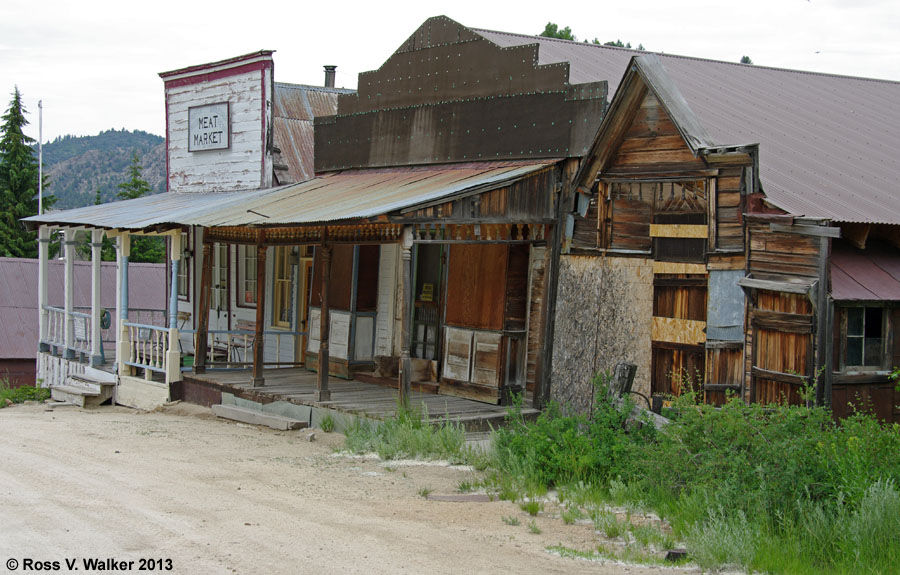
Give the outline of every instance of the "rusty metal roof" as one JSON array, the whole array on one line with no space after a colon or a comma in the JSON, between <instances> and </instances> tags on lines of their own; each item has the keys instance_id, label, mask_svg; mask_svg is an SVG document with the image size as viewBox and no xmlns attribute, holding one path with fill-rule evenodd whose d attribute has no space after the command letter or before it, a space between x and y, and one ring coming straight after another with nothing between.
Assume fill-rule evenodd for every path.
<instances>
[{"instance_id":1,"label":"rusty metal roof","mask_svg":"<svg viewBox=\"0 0 900 575\"><path fill-rule=\"evenodd\" d=\"M485 162L390 168L378 168L328 173L302 183L262 190L206 193L168 193L34 216L26 219L29 224L80 225L111 229L148 229L190 225L209 227L320 223L369 218L409 208L447 197L504 186L555 164L557 160L535 160L531 161Z\"/></svg>"},{"instance_id":2,"label":"rusty metal roof","mask_svg":"<svg viewBox=\"0 0 900 575\"><path fill-rule=\"evenodd\" d=\"M39 316L37 307L38 279L38 259L0 258L0 358L7 359L35 358L38 347L38 326ZM162 264L129 264L129 300L131 308L164 310L166 306L166 266ZM74 262L74 307L86 308L91 306L91 262ZM50 260L48 270L48 300L50 305L60 307L64 306L64 260ZM101 267L101 304L105 309L116 310L116 262L102 262Z\"/></svg>"},{"instance_id":3,"label":"rusty metal roof","mask_svg":"<svg viewBox=\"0 0 900 575\"><path fill-rule=\"evenodd\" d=\"M877 245L870 244L866 250L859 250L835 241L830 259L831 279L831 295L835 301L900 301L900 255L897 250Z\"/></svg>"},{"instance_id":4,"label":"rusty metal roof","mask_svg":"<svg viewBox=\"0 0 900 575\"><path fill-rule=\"evenodd\" d=\"M284 184L302 182L314 176L314 132L313 121L315 117L333 115L337 113L337 99L339 94L354 93L354 90L292 84L276 82L274 92L274 133L275 145L281 152L275 155L276 174L280 183Z\"/></svg>"},{"instance_id":5,"label":"rusty metal roof","mask_svg":"<svg viewBox=\"0 0 900 575\"><path fill-rule=\"evenodd\" d=\"M900 172L900 82L823 74L717 61L657 53L660 62L709 136L719 145L760 144L760 179L769 201L792 214L831 219L835 221L900 224L900 195L896 191ZM539 64L569 62L569 84L608 80L610 95L616 92L632 58L647 52L547 38L475 29L478 34L503 47L537 44Z\"/></svg>"}]
</instances>

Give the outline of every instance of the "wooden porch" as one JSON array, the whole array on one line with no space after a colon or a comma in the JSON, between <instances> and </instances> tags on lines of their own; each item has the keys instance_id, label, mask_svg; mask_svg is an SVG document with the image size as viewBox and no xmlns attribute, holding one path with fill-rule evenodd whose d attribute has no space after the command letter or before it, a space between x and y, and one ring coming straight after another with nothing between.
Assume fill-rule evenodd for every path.
<instances>
[{"instance_id":1,"label":"wooden porch","mask_svg":"<svg viewBox=\"0 0 900 575\"><path fill-rule=\"evenodd\" d=\"M381 420L395 416L399 405L399 398L396 382L384 380L380 383L375 383L329 377L328 388L332 393L329 401L316 401L318 374L303 368L284 368L265 371L265 386L255 388L251 384L251 370L208 371L202 374L184 373L184 385L189 386L198 384L245 399L265 404L277 401L285 401L295 404L328 409L347 414ZM490 426L497 427L503 423L507 408L468 399L420 391L414 388L410 392L410 407L426 414L431 421L457 421L470 431L486 431ZM527 416L536 416L540 411L526 407L522 413ZM529 405L531 401L527 397L524 404Z\"/></svg>"}]
</instances>

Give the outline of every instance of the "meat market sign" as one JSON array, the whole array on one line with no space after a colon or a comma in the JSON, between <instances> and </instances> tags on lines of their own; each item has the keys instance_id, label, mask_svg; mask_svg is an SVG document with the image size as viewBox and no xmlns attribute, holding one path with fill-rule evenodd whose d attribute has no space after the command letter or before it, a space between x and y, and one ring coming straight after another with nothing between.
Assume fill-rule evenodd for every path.
<instances>
[{"instance_id":1,"label":"meat market sign","mask_svg":"<svg viewBox=\"0 0 900 575\"><path fill-rule=\"evenodd\" d=\"M229 106L226 102L188 108L189 122L189 137L188 148L190 152L210 150L229 149L229 133L230 129Z\"/></svg>"}]
</instances>

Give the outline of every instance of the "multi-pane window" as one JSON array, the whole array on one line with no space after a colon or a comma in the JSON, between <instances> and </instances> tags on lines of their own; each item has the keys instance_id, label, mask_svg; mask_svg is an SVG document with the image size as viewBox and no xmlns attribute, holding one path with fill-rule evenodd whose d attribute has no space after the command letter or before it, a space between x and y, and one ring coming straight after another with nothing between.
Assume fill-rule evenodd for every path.
<instances>
[{"instance_id":1,"label":"multi-pane window","mask_svg":"<svg viewBox=\"0 0 900 575\"><path fill-rule=\"evenodd\" d=\"M248 307L255 307L257 300L257 248L254 246L246 246L242 245L238 247L238 294L237 302L239 306Z\"/></svg>"},{"instance_id":2,"label":"multi-pane window","mask_svg":"<svg viewBox=\"0 0 900 575\"><path fill-rule=\"evenodd\" d=\"M846 323L844 366L849 367L881 368L884 361L884 309L877 307L854 307L845 309Z\"/></svg>"},{"instance_id":3,"label":"multi-pane window","mask_svg":"<svg viewBox=\"0 0 900 575\"><path fill-rule=\"evenodd\" d=\"M211 250L211 254L213 258L210 308L219 311L228 310L228 245L216 243Z\"/></svg>"},{"instance_id":4,"label":"multi-pane window","mask_svg":"<svg viewBox=\"0 0 900 575\"><path fill-rule=\"evenodd\" d=\"M275 247L274 267L273 304L273 312L272 325L278 327L291 327L292 307L291 303L292 281L291 248L286 246Z\"/></svg>"},{"instance_id":5,"label":"multi-pane window","mask_svg":"<svg viewBox=\"0 0 900 575\"><path fill-rule=\"evenodd\" d=\"M181 257L178 269L177 282L177 294L179 299L188 300L190 296L189 287L189 280L190 262L188 261L189 245L189 234L186 232L181 232Z\"/></svg>"}]
</instances>

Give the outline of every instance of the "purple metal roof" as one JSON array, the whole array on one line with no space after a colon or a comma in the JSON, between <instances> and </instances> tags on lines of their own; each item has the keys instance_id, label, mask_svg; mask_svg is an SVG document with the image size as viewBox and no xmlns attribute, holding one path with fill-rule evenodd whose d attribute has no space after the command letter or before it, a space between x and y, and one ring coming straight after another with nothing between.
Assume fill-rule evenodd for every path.
<instances>
[{"instance_id":1,"label":"purple metal roof","mask_svg":"<svg viewBox=\"0 0 900 575\"><path fill-rule=\"evenodd\" d=\"M835 242L830 260L832 289L831 294L835 301L900 301L900 255L894 250L882 248L878 246L870 246L865 250L860 250Z\"/></svg>"},{"instance_id":2,"label":"purple metal roof","mask_svg":"<svg viewBox=\"0 0 900 575\"><path fill-rule=\"evenodd\" d=\"M38 347L38 260L32 259L0 258L0 358L34 358ZM166 308L166 272L164 264L144 264L134 263L129 265L129 306L135 309L155 309L162 310ZM91 307L91 262L74 262L74 307ZM64 260L51 260L49 264L48 301L51 306L64 307ZM112 311L116 308L115 282L116 262L103 262L101 266L101 306Z\"/></svg>"},{"instance_id":3,"label":"purple metal roof","mask_svg":"<svg viewBox=\"0 0 900 575\"><path fill-rule=\"evenodd\" d=\"M900 82L849 77L738 64L658 53L659 60L708 134L719 145L760 144L760 179L770 202L793 214L831 219L835 221L900 224L900 195L895 191L900 175ZM569 84L607 80L610 94L614 94L632 58L647 52L547 38L475 29L478 34L503 47L538 43L538 64L570 62Z\"/></svg>"}]
</instances>

